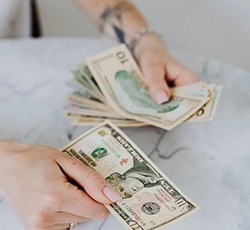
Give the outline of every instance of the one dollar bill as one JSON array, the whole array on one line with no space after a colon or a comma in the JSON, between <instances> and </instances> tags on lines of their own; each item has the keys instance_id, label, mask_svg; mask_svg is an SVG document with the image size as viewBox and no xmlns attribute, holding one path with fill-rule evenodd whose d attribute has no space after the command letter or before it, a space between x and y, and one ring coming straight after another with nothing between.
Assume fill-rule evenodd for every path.
<instances>
[{"instance_id":1,"label":"one dollar bill","mask_svg":"<svg viewBox=\"0 0 250 230\"><path fill-rule=\"evenodd\" d=\"M109 210L121 223L126 229L133 230L147 230L160 229L173 222L178 221L182 218L198 210L197 205L183 194L180 190L126 135L118 128L109 122L105 122L99 126L92 129L72 142L63 149L63 152L68 154L78 159L83 163L100 173L105 179L108 185L114 188L122 196L122 200L107 206Z\"/></svg>"}]
</instances>

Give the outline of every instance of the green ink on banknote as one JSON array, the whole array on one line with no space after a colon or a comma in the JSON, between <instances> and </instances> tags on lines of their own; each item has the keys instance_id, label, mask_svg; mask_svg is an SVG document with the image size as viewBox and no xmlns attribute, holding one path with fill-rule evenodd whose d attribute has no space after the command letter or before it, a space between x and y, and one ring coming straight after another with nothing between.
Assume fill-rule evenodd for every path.
<instances>
[{"instance_id":1,"label":"green ink on banknote","mask_svg":"<svg viewBox=\"0 0 250 230\"><path fill-rule=\"evenodd\" d=\"M119 96L124 95L126 95L126 98L129 99L131 106L132 104L136 107L139 107L147 109L149 108L153 110L154 110L155 113L165 113L170 112L178 108L180 104L180 102L175 100L170 100L169 102L162 105L158 105L152 98L149 93L148 90L142 87L142 84L135 79L137 78L133 76L133 72L129 73L125 70L121 70L116 73L115 78L115 85L116 83L115 93L118 99L120 99L119 102L123 105L124 109L128 110L133 113L135 113L134 109L130 108L129 108L123 103L127 103Z\"/></svg>"},{"instance_id":2,"label":"green ink on banknote","mask_svg":"<svg viewBox=\"0 0 250 230\"><path fill-rule=\"evenodd\" d=\"M104 137L106 134L107 133L103 130L101 130L97 133L101 136Z\"/></svg>"},{"instance_id":3,"label":"green ink on banknote","mask_svg":"<svg viewBox=\"0 0 250 230\"><path fill-rule=\"evenodd\" d=\"M98 148L96 149L91 153L92 157L96 159L100 159L107 155L108 152L107 149L103 148Z\"/></svg>"}]
</instances>

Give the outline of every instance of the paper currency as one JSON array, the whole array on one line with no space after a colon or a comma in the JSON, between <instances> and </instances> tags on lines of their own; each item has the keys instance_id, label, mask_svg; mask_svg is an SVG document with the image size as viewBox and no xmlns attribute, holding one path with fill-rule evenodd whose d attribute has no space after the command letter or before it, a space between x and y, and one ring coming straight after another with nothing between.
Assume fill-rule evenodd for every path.
<instances>
[{"instance_id":1,"label":"paper currency","mask_svg":"<svg viewBox=\"0 0 250 230\"><path fill-rule=\"evenodd\" d=\"M214 84L207 84L203 82L199 82L194 84L171 89L172 95L169 102L159 105L151 98L147 88L144 83L142 74L134 59L125 45L120 45L102 53L93 56L87 59L85 64L81 64L73 73L77 81L82 85L82 89L74 92L68 96L69 103L65 108L67 114L77 113L83 117L84 115L102 118L109 118L123 120L129 119L140 123L152 125L169 130L186 121L192 122L197 121L206 121L211 120L215 112L219 97L222 87ZM89 119L74 119L74 124L85 125ZM123 125L131 123L124 122Z\"/></svg>"},{"instance_id":2,"label":"paper currency","mask_svg":"<svg viewBox=\"0 0 250 230\"><path fill-rule=\"evenodd\" d=\"M138 121L127 119L122 119L102 116L92 116L82 115L71 113L66 114L70 117L74 118L73 119L72 125L80 126L93 125L97 125L107 120L111 121L111 122L120 127L139 127L144 126L147 124Z\"/></svg>"},{"instance_id":3,"label":"paper currency","mask_svg":"<svg viewBox=\"0 0 250 230\"><path fill-rule=\"evenodd\" d=\"M147 230L160 229L169 224L177 221L198 210L198 206L183 194L179 188L165 175L161 171L123 132L109 122L105 122L99 126L92 129L75 140L63 149L64 152L80 160L81 162L99 172L105 179L108 185L114 188L122 196L122 200L106 207L121 223L125 229L134 230Z\"/></svg>"},{"instance_id":4,"label":"paper currency","mask_svg":"<svg viewBox=\"0 0 250 230\"><path fill-rule=\"evenodd\" d=\"M183 94L187 93L189 95L194 95L208 97L210 98L210 100L198 110L187 120L188 122L207 121L212 120L217 106L220 95L222 91L222 87L221 85L217 86L214 84L207 84L203 82L200 82L186 86L173 88L172 93L176 94L174 93L180 92Z\"/></svg>"}]
</instances>

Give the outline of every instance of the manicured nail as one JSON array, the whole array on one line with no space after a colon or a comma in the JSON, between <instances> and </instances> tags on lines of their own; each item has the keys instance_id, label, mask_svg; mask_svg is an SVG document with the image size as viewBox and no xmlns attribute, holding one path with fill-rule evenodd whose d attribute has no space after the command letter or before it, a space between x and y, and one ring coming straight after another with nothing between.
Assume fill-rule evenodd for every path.
<instances>
[{"instance_id":1,"label":"manicured nail","mask_svg":"<svg viewBox=\"0 0 250 230\"><path fill-rule=\"evenodd\" d=\"M163 91L158 91L155 96L155 99L158 104L162 104L168 101L169 99L168 95Z\"/></svg>"},{"instance_id":2,"label":"manicured nail","mask_svg":"<svg viewBox=\"0 0 250 230\"><path fill-rule=\"evenodd\" d=\"M117 193L119 192L117 192L112 188L108 186L106 186L103 188L103 192L108 198L109 199L114 202L116 202L122 200L122 197Z\"/></svg>"}]
</instances>

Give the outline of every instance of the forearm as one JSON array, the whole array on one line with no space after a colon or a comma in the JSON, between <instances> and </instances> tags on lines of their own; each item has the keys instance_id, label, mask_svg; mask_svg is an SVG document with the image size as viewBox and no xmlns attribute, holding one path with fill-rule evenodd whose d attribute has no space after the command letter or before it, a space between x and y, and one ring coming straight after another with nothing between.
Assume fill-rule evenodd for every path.
<instances>
[{"instance_id":1,"label":"forearm","mask_svg":"<svg viewBox=\"0 0 250 230\"><path fill-rule=\"evenodd\" d=\"M116 41L128 44L132 37L142 28L148 27L147 23L143 17L133 4L128 1L120 0L106 0L102 1L98 0L74 0L79 6L95 23L99 27L101 32L105 35Z\"/></svg>"},{"instance_id":2,"label":"forearm","mask_svg":"<svg viewBox=\"0 0 250 230\"><path fill-rule=\"evenodd\" d=\"M6 193L6 189L8 186L9 181L9 177L11 174L14 167L15 169L17 163L16 158L17 154L19 154L24 152L30 147L27 145L10 141L6 141L0 140L0 160L1 158L0 165L0 195L2 195L6 196L7 192Z\"/></svg>"},{"instance_id":3,"label":"forearm","mask_svg":"<svg viewBox=\"0 0 250 230\"><path fill-rule=\"evenodd\" d=\"M167 51L163 42L159 39L158 35L149 30L147 22L135 7L129 1L121 0L74 0L82 10L84 10L100 29L102 33L106 35L112 39L122 43L126 43L132 52L143 73L146 85L148 86L152 98L159 104L165 103L169 100L171 93L169 86L179 86L196 82L198 79L194 73L174 59ZM147 30L140 30L144 28Z\"/></svg>"},{"instance_id":4,"label":"forearm","mask_svg":"<svg viewBox=\"0 0 250 230\"><path fill-rule=\"evenodd\" d=\"M8 155L7 151L9 143L9 142L0 140L0 160L1 158L0 165L0 195L4 195L5 197L4 190L5 185L6 181L5 180L6 174L8 174L8 172L6 172L6 167L8 164Z\"/></svg>"}]
</instances>

